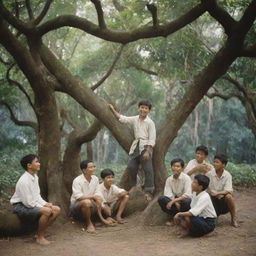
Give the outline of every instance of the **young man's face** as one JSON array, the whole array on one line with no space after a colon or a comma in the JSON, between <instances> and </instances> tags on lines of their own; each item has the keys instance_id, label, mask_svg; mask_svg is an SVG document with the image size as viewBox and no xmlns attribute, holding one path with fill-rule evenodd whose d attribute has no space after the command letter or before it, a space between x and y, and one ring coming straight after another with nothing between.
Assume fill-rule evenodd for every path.
<instances>
[{"instance_id":1,"label":"young man's face","mask_svg":"<svg viewBox=\"0 0 256 256\"><path fill-rule=\"evenodd\" d=\"M207 156L203 151L199 150L197 151L196 152L196 156L195 156L198 163L202 163L207 157Z\"/></svg>"},{"instance_id":2,"label":"young man's face","mask_svg":"<svg viewBox=\"0 0 256 256\"><path fill-rule=\"evenodd\" d=\"M173 173L173 177L176 179L178 178L180 174L183 170L184 168L182 167L180 162L175 162L177 163L174 163L171 167Z\"/></svg>"},{"instance_id":3,"label":"young man's face","mask_svg":"<svg viewBox=\"0 0 256 256\"><path fill-rule=\"evenodd\" d=\"M35 158L31 163L27 164L27 170L30 170L34 173L40 170L40 163L38 158Z\"/></svg>"},{"instance_id":4,"label":"young man's face","mask_svg":"<svg viewBox=\"0 0 256 256\"><path fill-rule=\"evenodd\" d=\"M198 182L195 178L192 182L192 191L195 192L200 192L202 188L201 187L198 183Z\"/></svg>"},{"instance_id":5,"label":"young man's face","mask_svg":"<svg viewBox=\"0 0 256 256\"><path fill-rule=\"evenodd\" d=\"M216 171L221 170L223 170L224 169L226 165L222 163L219 159L214 159L214 167Z\"/></svg>"},{"instance_id":6,"label":"young man's face","mask_svg":"<svg viewBox=\"0 0 256 256\"><path fill-rule=\"evenodd\" d=\"M148 114L150 111L149 107L145 105L140 105L138 109L138 110L140 117L145 118L146 118Z\"/></svg>"},{"instance_id":7,"label":"young man's face","mask_svg":"<svg viewBox=\"0 0 256 256\"><path fill-rule=\"evenodd\" d=\"M113 175L109 175L105 177L103 181L105 186L109 186L109 187L113 184L114 180L114 176Z\"/></svg>"},{"instance_id":8,"label":"young man's face","mask_svg":"<svg viewBox=\"0 0 256 256\"><path fill-rule=\"evenodd\" d=\"M89 162L91 163L88 163L87 168L83 170L85 172L83 173L90 176L94 174L96 167L94 163L93 162Z\"/></svg>"}]
</instances>

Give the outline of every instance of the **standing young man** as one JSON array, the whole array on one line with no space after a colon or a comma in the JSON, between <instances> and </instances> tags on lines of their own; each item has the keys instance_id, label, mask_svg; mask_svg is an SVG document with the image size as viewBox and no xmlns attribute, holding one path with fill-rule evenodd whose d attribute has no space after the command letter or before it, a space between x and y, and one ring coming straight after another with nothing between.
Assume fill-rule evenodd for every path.
<instances>
[{"instance_id":1,"label":"standing young man","mask_svg":"<svg viewBox=\"0 0 256 256\"><path fill-rule=\"evenodd\" d=\"M44 236L46 230L52 223L60 213L60 208L54 205L43 200L40 194L40 188L39 188L37 172L40 168L40 163L37 156L32 154L30 154L23 157L20 162L22 167L26 170L24 174L20 177L16 185L15 192L10 201L13 207L13 212L17 214L21 221L28 223L38 221L38 229L36 237L36 242L42 245L46 245L50 243Z\"/></svg>"},{"instance_id":2,"label":"standing young man","mask_svg":"<svg viewBox=\"0 0 256 256\"><path fill-rule=\"evenodd\" d=\"M148 201L152 200L153 196L154 188L154 178L152 162L152 153L156 138L156 131L154 122L150 119L148 115L150 111L152 106L149 100L141 100L138 104L138 109L139 115L130 117L124 116L117 112L113 106L114 105L109 104L110 109L118 120L122 123L133 125L134 135L135 138L131 146L129 154L130 155L130 159L127 167L129 175L129 179L130 187L135 187L137 182L137 175L140 163L141 164L145 174L145 183L144 188L145 192L145 196Z\"/></svg>"}]
</instances>

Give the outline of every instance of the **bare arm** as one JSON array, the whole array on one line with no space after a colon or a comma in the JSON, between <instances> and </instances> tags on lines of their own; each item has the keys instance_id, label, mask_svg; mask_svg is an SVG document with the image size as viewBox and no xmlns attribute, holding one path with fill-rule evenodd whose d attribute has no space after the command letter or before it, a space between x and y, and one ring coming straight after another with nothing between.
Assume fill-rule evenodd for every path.
<instances>
[{"instance_id":1,"label":"bare arm","mask_svg":"<svg viewBox=\"0 0 256 256\"><path fill-rule=\"evenodd\" d=\"M112 112L119 121L120 118L120 113L117 112L112 104L108 104L109 107Z\"/></svg>"}]
</instances>

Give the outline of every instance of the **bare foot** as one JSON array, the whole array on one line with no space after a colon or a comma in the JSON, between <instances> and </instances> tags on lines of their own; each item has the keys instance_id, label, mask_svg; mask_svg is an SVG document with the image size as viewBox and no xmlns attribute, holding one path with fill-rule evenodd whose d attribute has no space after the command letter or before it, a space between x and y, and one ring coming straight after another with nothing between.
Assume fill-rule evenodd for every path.
<instances>
[{"instance_id":1,"label":"bare foot","mask_svg":"<svg viewBox=\"0 0 256 256\"><path fill-rule=\"evenodd\" d=\"M43 245L50 245L48 244L52 243L43 237L38 237L37 235L36 241L38 244Z\"/></svg>"},{"instance_id":2,"label":"bare foot","mask_svg":"<svg viewBox=\"0 0 256 256\"><path fill-rule=\"evenodd\" d=\"M145 199L149 202L153 200L153 196L149 193L145 193Z\"/></svg>"},{"instance_id":3,"label":"bare foot","mask_svg":"<svg viewBox=\"0 0 256 256\"><path fill-rule=\"evenodd\" d=\"M174 226L175 225L173 221L168 221L164 224L166 224L166 226Z\"/></svg>"},{"instance_id":4,"label":"bare foot","mask_svg":"<svg viewBox=\"0 0 256 256\"><path fill-rule=\"evenodd\" d=\"M127 222L122 218L118 218L120 217L116 218L116 219L119 224L123 224Z\"/></svg>"},{"instance_id":5,"label":"bare foot","mask_svg":"<svg viewBox=\"0 0 256 256\"><path fill-rule=\"evenodd\" d=\"M183 231L179 233L181 234L178 235L178 238L183 238L188 236L189 234L189 232L187 231Z\"/></svg>"},{"instance_id":6,"label":"bare foot","mask_svg":"<svg viewBox=\"0 0 256 256\"><path fill-rule=\"evenodd\" d=\"M236 218L235 218L231 220L231 225L236 228L240 227L239 226L238 222Z\"/></svg>"},{"instance_id":7,"label":"bare foot","mask_svg":"<svg viewBox=\"0 0 256 256\"><path fill-rule=\"evenodd\" d=\"M116 220L110 217L108 217L107 220L108 221L112 223L116 223Z\"/></svg>"},{"instance_id":8,"label":"bare foot","mask_svg":"<svg viewBox=\"0 0 256 256\"><path fill-rule=\"evenodd\" d=\"M95 232L95 228L93 224L89 224L87 227L86 231L89 233L94 233Z\"/></svg>"}]
</instances>

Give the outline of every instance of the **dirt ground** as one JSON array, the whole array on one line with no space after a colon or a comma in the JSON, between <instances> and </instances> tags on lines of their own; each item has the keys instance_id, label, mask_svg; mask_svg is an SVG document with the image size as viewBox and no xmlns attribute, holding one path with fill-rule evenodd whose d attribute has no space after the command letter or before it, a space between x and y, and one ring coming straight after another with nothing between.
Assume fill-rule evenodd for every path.
<instances>
[{"instance_id":1,"label":"dirt ground","mask_svg":"<svg viewBox=\"0 0 256 256\"><path fill-rule=\"evenodd\" d=\"M0 256L82 256L110 256L114 255L129 256L137 255L158 256L164 256L168 255L175 256L194 256L192 255L223 256L235 255L242 256L256 256L256 201L255 196L256 192L256 188L251 189L238 189L235 194L240 227L237 229L230 226L230 218L229 214L219 217L218 221L218 225L212 236L199 238L178 238L174 233L174 227L160 226L145 226L140 223L140 214L134 215L127 218L128 223L114 227L96 226L97 232L94 234L89 234L84 231L81 223L72 223L71 221L63 223L56 223L47 231L47 238L55 242L47 246L41 246L36 244L32 234L20 237L5 238L0 240Z\"/></svg>"}]
</instances>

